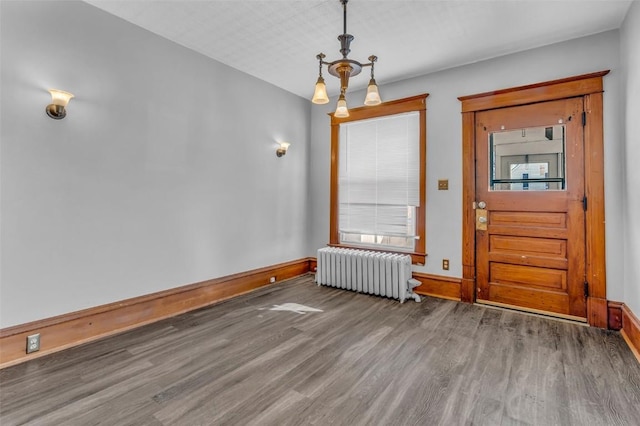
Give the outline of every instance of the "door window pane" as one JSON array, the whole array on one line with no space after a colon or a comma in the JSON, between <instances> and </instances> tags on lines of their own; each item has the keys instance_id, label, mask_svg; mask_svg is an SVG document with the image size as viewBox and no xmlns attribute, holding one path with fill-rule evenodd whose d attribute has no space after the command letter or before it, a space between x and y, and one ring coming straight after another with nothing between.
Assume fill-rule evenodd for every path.
<instances>
[{"instance_id":1,"label":"door window pane","mask_svg":"<svg viewBox=\"0 0 640 426\"><path fill-rule=\"evenodd\" d=\"M555 125L557 126L528 128L489 133L490 168L489 190L528 191L565 190L565 125Z\"/></svg>"}]
</instances>

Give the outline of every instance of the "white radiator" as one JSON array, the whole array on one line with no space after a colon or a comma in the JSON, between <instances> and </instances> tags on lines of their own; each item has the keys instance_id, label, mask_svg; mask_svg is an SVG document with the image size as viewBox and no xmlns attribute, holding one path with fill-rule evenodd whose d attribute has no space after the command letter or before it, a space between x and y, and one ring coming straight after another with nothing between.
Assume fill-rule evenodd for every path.
<instances>
[{"instance_id":1,"label":"white radiator","mask_svg":"<svg viewBox=\"0 0 640 426\"><path fill-rule=\"evenodd\" d=\"M406 255L342 248L325 247L318 250L317 257L316 283L333 287L398 299L402 302L412 297L417 303L421 297L413 292L413 288L420 285L419 281L412 278L411 265L411 257Z\"/></svg>"}]
</instances>

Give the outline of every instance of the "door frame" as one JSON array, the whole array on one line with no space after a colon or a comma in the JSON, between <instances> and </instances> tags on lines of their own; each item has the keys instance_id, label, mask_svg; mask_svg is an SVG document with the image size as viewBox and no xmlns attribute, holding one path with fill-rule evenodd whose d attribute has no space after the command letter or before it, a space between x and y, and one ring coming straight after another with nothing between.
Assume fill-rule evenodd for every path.
<instances>
[{"instance_id":1,"label":"door frame","mask_svg":"<svg viewBox=\"0 0 640 426\"><path fill-rule=\"evenodd\" d=\"M545 82L460 97L462 113L463 175L463 210L462 255L463 277L461 281L461 300L473 304L476 299L475 214L474 207L475 198L476 132L476 113L482 111L583 96L584 108L585 195L587 199L587 208L585 212L586 276L588 284L587 311L587 320L590 325L601 328L607 328L605 236L603 103L603 77L608 74L609 70Z\"/></svg>"}]
</instances>

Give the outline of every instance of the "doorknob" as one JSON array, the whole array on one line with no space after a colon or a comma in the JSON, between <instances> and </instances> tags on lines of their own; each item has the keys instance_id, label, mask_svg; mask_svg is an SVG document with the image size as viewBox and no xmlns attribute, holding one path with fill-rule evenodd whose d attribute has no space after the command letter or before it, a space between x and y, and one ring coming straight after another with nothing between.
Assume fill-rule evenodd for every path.
<instances>
[{"instance_id":1,"label":"doorknob","mask_svg":"<svg viewBox=\"0 0 640 426\"><path fill-rule=\"evenodd\" d=\"M479 203L478 201L477 207L481 209L485 209L486 207L486 203L484 201L480 201Z\"/></svg>"},{"instance_id":2,"label":"doorknob","mask_svg":"<svg viewBox=\"0 0 640 426\"><path fill-rule=\"evenodd\" d=\"M487 218L483 216L481 216L478 218L478 222L482 224L486 224L487 222Z\"/></svg>"}]
</instances>

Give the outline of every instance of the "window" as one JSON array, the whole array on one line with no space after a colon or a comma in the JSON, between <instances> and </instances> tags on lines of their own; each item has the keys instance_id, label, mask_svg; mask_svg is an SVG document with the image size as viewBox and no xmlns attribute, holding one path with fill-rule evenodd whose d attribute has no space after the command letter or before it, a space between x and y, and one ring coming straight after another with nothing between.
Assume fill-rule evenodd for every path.
<instances>
[{"instance_id":1,"label":"window","mask_svg":"<svg viewBox=\"0 0 640 426\"><path fill-rule=\"evenodd\" d=\"M332 117L331 220L330 245L407 253L412 255L414 263L425 263L425 201L426 121L425 94L415 97L384 103L375 107L363 107L350 110L350 116L346 118Z\"/></svg>"},{"instance_id":2,"label":"window","mask_svg":"<svg viewBox=\"0 0 640 426\"><path fill-rule=\"evenodd\" d=\"M489 190L494 191L532 191L565 190L565 128L563 124L550 127L539 127L502 131L489 134L490 166L490 175Z\"/></svg>"},{"instance_id":3,"label":"window","mask_svg":"<svg viewBox=\"0 0 640 426\"><path fill-rule=\"evenodd\" d=\"M338 192L339 206L339 242L370 246L377 248L415 251L415 211L419 203L419 112L411 112L341 124L339 138Z\"/></svg>"}]
</instances>

